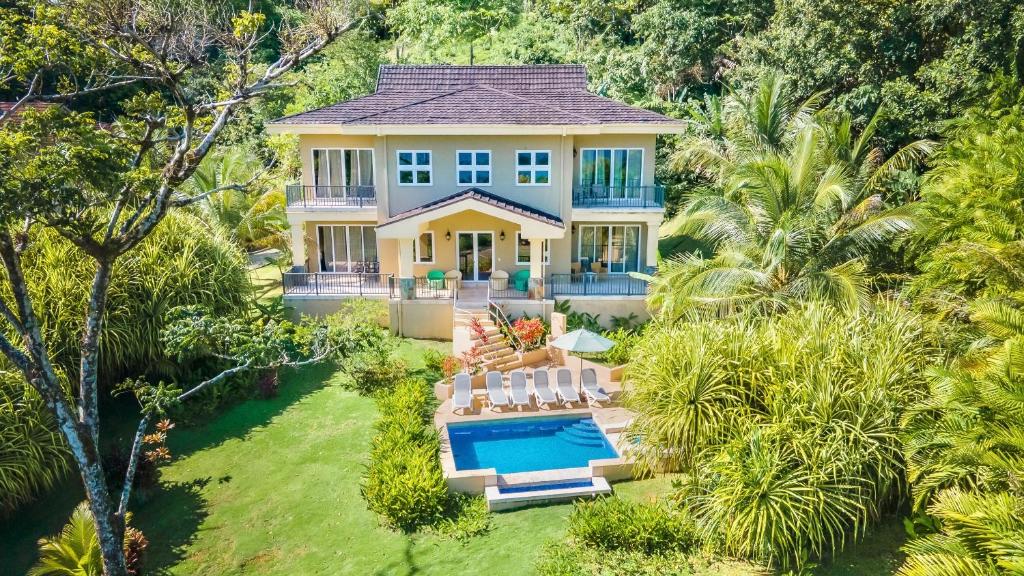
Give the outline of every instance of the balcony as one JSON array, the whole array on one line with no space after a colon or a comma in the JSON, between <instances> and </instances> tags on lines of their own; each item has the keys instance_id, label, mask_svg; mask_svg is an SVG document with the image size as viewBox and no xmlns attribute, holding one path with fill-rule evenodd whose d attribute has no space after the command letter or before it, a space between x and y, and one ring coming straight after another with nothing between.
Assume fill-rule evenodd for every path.
<instances>
[{"instance_id":1,"label":"balcony","mask_svg":"<svg viewBox=\"0 0 1024 576\"><path fill-rule=\"evenodd\" d=\"M548 282L547 293L552 296L646 296L648 291L648 283L644 280L632 277L627 274L608 274L581 273L577 274L552 274Z\"/></svg>"},{"instance_id":2,"label":"balcony","mask_svg":"<svg viewBox=\"0 0 1024 576\"><path fill-rule=\"evenodd\" d=\"M375 296L392 297L396 291L396 282L392 274L368 273L314 273L294 271L284 273L282 281L284 295L305 296Z\"/></svg>"},{"instance_id":3,"label":"balcony","mask_svg":"<svg viewBox=\"0 0 1024 576\"><path fill-rule=\"evenodd\" d=\"M572 202L574 208L664 208L665 188L659 185L647 186L620 186L598 185L582 185L574 187Z\"/></svg>"},{"instance_id":4,"label":"balcony","mask_svg":"<svg viewBox=\"0 0 1024 576\"><path fill-rule=\"evenodd\" d=\"M286 186L286 204L288 208L358 209L369 208L374 208L378 205L374 185L339 186L307 186L294 184Z\"/></svg>"}]
</instances>

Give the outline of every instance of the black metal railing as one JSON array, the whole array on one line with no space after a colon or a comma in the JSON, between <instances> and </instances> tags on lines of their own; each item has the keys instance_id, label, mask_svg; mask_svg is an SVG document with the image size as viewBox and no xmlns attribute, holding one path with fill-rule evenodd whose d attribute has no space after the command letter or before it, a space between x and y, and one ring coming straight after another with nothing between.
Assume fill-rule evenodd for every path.
<instances>
[{"instance_id":1,"label":"black metal railing","mask_svg":"<svg viewBox=\"0 0 1024 576\"><path fill-rule=\"evenodd\" d=\"M608 274L580 273L578 274L553 274L547 284L547 292L553 296L582 295L618 295L622 296L647 295L648 284L645 280L634 278L626 274Z\"/></svg>"},{"instance_id":2,"label":"black metal railing","mask_svg":"<svg viewBox=\"0 0 1024 576\"><path fill-rule=\"evenodd\" d=\"M595 184L591 185L577 185L573 190L573 206L586 208L599 207L612 207L655 208L664 206L665 190L663 186L601 185Z\"/></svg>"},{"instance_id":3,"label":"black metal railing","mask_svg":"<svg viewBox=\"0 0 1024 576\"><path fill-rule=\"evenodd\" d=\"M458 280L449 278L441 279L431 279L424 277L414 277L415 299L452 299L456 297L457 292Z\"/></svg>"},{"instance_id":4,"label":"black metal railing","mask_svg":"<svg viewBox=\"0 0 1024 576\"><path fill-rule=\"evenodd\" d=\"M286 272L283 276L283 290L285 294L300 295L342 295L365 296L371 295L392 297L395 293L396 288L393 274L367 273L328 273Z\"/></svg>"},{"instance_id":5,"label":"black metal railing","mask_svg":"<svg viewBox=\"0 0 1024 576\"><path fill-rule=\"evenodd\" d=\"M288 207L309 207L354 208L375 207L377 203L375 186L371 185L336 186L306 186L305 185L286 185L286 202Z\"/></svg>"},{"instance_id":6,"label":"black metal railing","mask_svg":"<svg viewBox=\"0 0 1024 576\"><path fill-rule=\"evenodd\" d=\"M492 278L488 284L488 300L495 299L524 299L528 298L528 283L524 290L517 289L515 285L514 279L510 277L509 279Z\"/></svg>"}]
</instances>

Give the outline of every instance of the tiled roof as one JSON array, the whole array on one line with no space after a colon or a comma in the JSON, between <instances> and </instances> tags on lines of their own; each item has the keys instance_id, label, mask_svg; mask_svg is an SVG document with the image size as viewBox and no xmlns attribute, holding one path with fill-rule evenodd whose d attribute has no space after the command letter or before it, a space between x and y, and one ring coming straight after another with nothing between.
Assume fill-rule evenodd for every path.
<instances>
[{"instance_id":1,"label":"tiled roof","mask_svg":"<svg viewBox=\"0 0 1024 576\"><path fill-rule=\"evenodd\" d=\"M550 214L484 191L478 188L469 188L440 199L435 200L395 215L382 222L379 226L384 226L419 215L424 214L436 209L466 200L477 200L510 212L564 229L564 222L558 217Z\"/></svg>"},{"instance_id":2,"label":"tiled roof","mask_svg":"<svg viewBox=\"0 0 1024 576\"><path fill-rule=\"evenodd\" d=\"M614 123L676 124L675 120L653 112L634 107L586 92L585 69L579 65L545 65L535 66L381 66L375 94L275 120L277 124L408 125L436 124L449 125L593 125Z\"/></svg>"}]
</instances>

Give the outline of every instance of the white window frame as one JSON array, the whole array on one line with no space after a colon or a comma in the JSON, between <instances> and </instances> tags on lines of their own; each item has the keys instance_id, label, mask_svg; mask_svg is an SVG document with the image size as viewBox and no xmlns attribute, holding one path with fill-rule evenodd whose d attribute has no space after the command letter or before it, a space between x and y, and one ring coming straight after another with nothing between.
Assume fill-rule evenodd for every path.
<instances>
[{"instance_id":1,"label":"white window frame","mask_svg":"<svg viewBox=\"0 0 1024 576\"><path fill-rule=\"evenodd\" d=\"M331 250L333 255L334 248L333 241L334 228L342 227L345 228L346 240L346 260L349 265L351 271L351 245L348 241L348 228L353 227L359 227L361 238L363 234L362 228L377 228L373 225L353 224L316 224L317 234L316 233L317 244L317 267L320 273L331 274L348 274L353 272L347 271L322 270L320 265L323 252L323 248L320 241L322 235L320 231L323 228L331 228L332 242ZM374 234L375 250L378 264L380 262L379 241ZM365 244L362 244L364 255L365 257ZM332 257L332 262L336 260ZM359 260L365 262L367 260Z\"/></svg>"},{"instance_id":2,"label":"white window frame","mask_svg":"<svg viewBox=\"0 0 1024 576\"><path fill-rule=\"evenodd\" d=\"M433 186L434 181L433 176L433 157L432 150L396 150L396 182L398 186L407 187L418 187ZM430 183L416 183L416 173L424 171L428 172L430 179ZM407 167L400 164L400 155L404 153L411 153L413 163ZM411 171L413 174L413 183L402 183L400 175L402 171ZM417 164L417 154L425 153L429 155L429 164Z\"/></svg>"},{"instance_id":3,"label":"white window frame","mask_svg":"<svg viewBox=\"0 0 1024 576\"><path fill-rule=\"evenodd\" d=\"M354 147L315 147L310 149L310 182L314 189L322 187L330 187L330 185L323 185L317 184L316 179L317 170L316 155L318 151L326 155L331 151L340 151L342 156L342 173L340 181L345 181L347 176L344 158L344 151L366 151L370 152L371 176L372 183L368 185L347 185L347 187L362 186L375 186L376 182L375 165L376 160L375 156L375 152L373 148ZM331 182L330 163L328 160L325 164L327 168L327 181Z\"/></svg>"},{"instance_id":4,"label":"white window frame","mask_svg":"<svg viewBox=\"0 0 1024 576\"><path fill-rule=\"evenodd\" d=\"M514 168L513 175L516 186L522 186L524 187L535 186L551 187L553 178L551 167L552 163L552 155L550 150L516 150L513 165ZM529 153L531 156L531 164L526 167L518 165L518 158L520 153ZM548 183L536 183L536 173L539 169L548 171ZM531 181L528 183L520 183L518 177L519 171L529 171L531 175ZM540 165L536 164L536 156L539 152L548 154L548 164L544 165Z\"/></svg>"},{"instance_id":5,"label":"white window frame","mask_svg":"<svg viewBox=\"0 0 1024 576\"><path fill-rule=\"evenodd\" d=\"M492 150L482 149L480 150L456 150L455 155L455 181L457 186L489 186L493 185L493 155ZM459 177L459 171L471 170L472 178L472 182L466 183L460 182ZM488 153L489 163L485 165L477 164L476 157L476 153ZM472 163L468 165L463 165L459 164L459 155L466 153L471 154ZM480 183L476 181L478 171L483 171L484 168L488 174L488 183Z\"/></svg>"},{"instance_id":6,"label":"white window frame","mask_svg":"<svg viewBox=\"0 0 1024 576\"><path fill-rule=\"evenodd\" d=\"M516 254L516 265L528 265L532 262L528 261L521 261L519 258L519 247L521 240L521 232L516 231L516 238L515 248ZM543 239L543 265L550 265L550 241L547 239Z\"/></svg>"},{"instance_id":7,"label":"white window frame","mask_svg":"<svg viewBox=\"0 0 1024 576\"><path fill-rule=\"evenodd\" d=\"M614 160L615 150L625 150L627 153L627 170L628 168L628 155L629 151L638 150L641 152L640 163L640 182L637 186L644 187L645 156L646 152L645 148L639 147L586 147L579 149L579 166L577 184L582 187L583 177L583 170L584 152L589 151L595 151L605 150L609 150ZM611 167L610 180L614 181L615 164L612 162ZM611 188L611 184L606 185ZM628 184L624 186L628 188Z\"/></svg>"},{"instance_id":8,"label":"white window frame","mask_svg":"<svg viewBox=\"0 0 1024 576\"><path fill-rule=\"evenodd\" d=\"M421 237L424 234L430 234L431 260L420 260L419 236L414 240L414 264L435 264L436 252L435 236L433 231L427 231L420 234Z\"/></svg>"},{"instance_id":9,"label":"white window frame","mask_svg":"<svg viewBox=\"0 0 1024 576\"><path fill-rule=\"evenodd\" d=\"M610 257L612 246L612 228L617 227L623 227L625 236L625 228L637 228L637 255L636 253L638 271L643 269L641 265L642 262L641 257L643 227L638 224L623 223L621 224L593 224L579 225L577 232L577 243L576 262L580 262L582 255L582 241L584 228L595 228L594 238L598 238L597 231L598 228L607 228L609 241L606 251L603 255L604 261L610 263ZM612 272L609 270L608 274L629 274L629 272Z\"/></svg>"}]
</instances>

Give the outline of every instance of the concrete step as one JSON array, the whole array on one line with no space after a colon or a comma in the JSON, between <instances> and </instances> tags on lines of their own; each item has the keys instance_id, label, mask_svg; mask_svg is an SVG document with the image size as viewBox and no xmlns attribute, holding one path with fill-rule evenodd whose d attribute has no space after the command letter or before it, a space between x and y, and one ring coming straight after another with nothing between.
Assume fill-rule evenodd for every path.
<instances>
[{"instance_id":1,"label":"concrete step","mask_svg":"<svg viewBox=\"0 0 1024 576\"><path fill-rule=\"evenodd\" d=\"M585 497L594 497L598 495L610 494L612 490L606 479L599 476L588 480L584 479L538 484L492 486L485 487L485 494L489 511L498 511L551 502L569 500Z\"/></svg>"},{"instance_id":2,"label":"concrete step","mask_svg":"<svg viewBox=\"0 0 1024 576\"><path fill-rule=\"evenodd\" d=\"M511 358L516 357L516 352L511 348L506 346L499 349L493 350L483 354L484 361L493 362L502 360L506 358Z\"/></svg>"},{"instance_id":3,"label":"concrete step","mask_svg":"<svg viewBox=\"0 0 1024 576\"><path fill-rule=\"evenodd\" d=\"M502 336L501 331L496 328L492 328L488 329L485 329L484 334L491 340L496 337ZM481 336L476 333L471 331L470 336L472 340L480 340Z\"/></svg>"},{"instance_id":4,"label":"concrete step","mask_svg":"<svg viewBox=\"0 0 1024 576\"><path fill-rule=\"evenodd\" d=\"M485 345L481 345L478 349L482 354L486 354L494 352L509 347L507 343L504 338L500 338L494 339L493 338L489 340L491 344Z\"/></svg>"}]
</instances>

